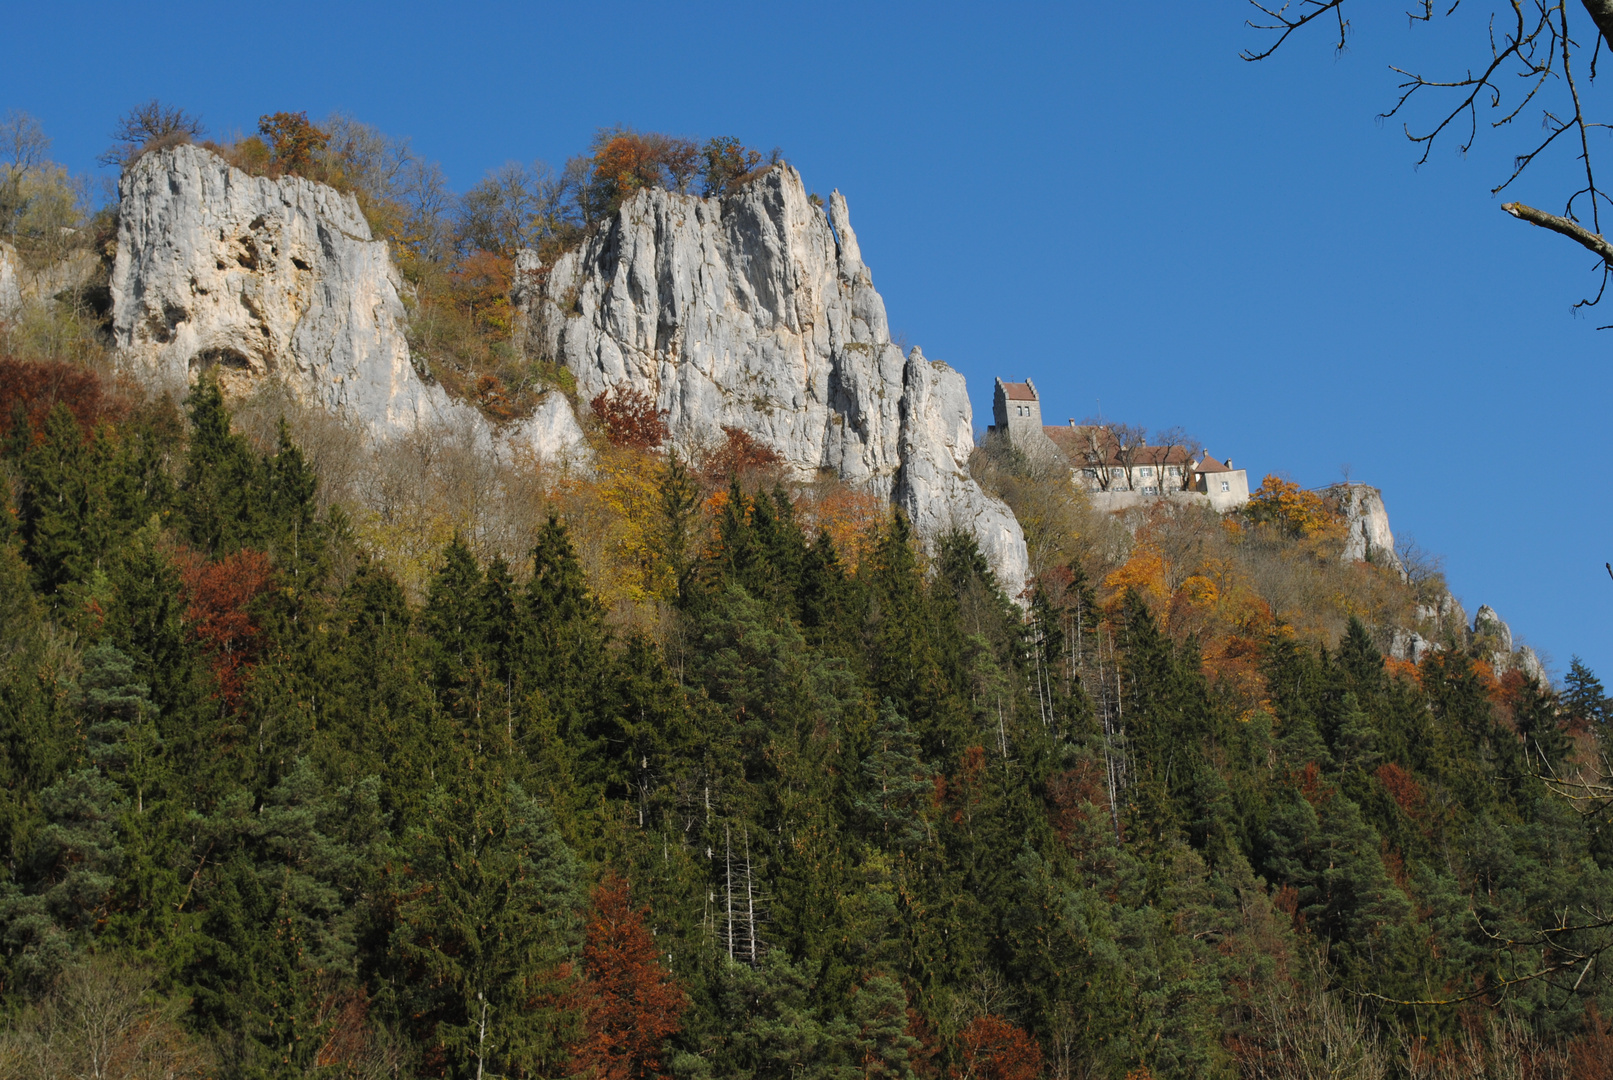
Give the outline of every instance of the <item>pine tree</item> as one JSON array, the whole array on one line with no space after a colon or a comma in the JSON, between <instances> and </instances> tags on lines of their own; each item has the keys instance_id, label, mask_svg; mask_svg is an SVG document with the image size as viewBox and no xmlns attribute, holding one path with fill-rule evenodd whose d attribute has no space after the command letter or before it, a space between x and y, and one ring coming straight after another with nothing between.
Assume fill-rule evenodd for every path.
<instances>
[{"instance_id":1,"label":"pine tree","mask_svg":"<svg viewBox=\"0 0 1613 1080\"><path fill-rule=\"evenodd\" d=\"M562 1062L571 1029L564 964L578 943L578 914L582 906L577 862L560 838L551 815L489 761L467 762L465 773L435 795L422 824L405 840L406 873L397 881L396 922L389 947L397 977L398 1009L430 1025L429 1041L443 1047L448 1074L461 1078L538 1071Z\"/></svg>"},{"instance_id":2,"label":"pine tree","mask_svg":"<svg viewBox=\"0 0 1613 1080\"><path fill-rule=\"evenodd\" d=\"M1553 777L1560 775L1573 752L1573 741L1559 724L1559 703L1556 695L1542 686L1537 679L1530 677L1513 693L1511 702L1515 727L1524 746L1528 772Z\"/></svg>"},{"instance_id":3,"label":"pine tree","mask_svg":"<svg viewBox=\"0 0 1613 1080\"><path fill-rule=\"evenodd\" d=\"M865 835L872 844L890 851L912 851L927 840L930 830L925 808L934 790L933 773L920 757L918 743L893 703L888 698L880 709L870 736L869 750L861 764L862 784L856 806L864 824Z\"/></svg>"},{"instance_id":4,"label":"pine tree","mask_svg":"<svg viewBox=\"0 0 1613 1080\"><path fill-rule=\"evenodd\" d=\"M1569 718L1580 727L1601 733L1613 712L1613 707L1600 680L1577 655L1572 658L1569 672L1565 678L1562 699L1564 708Z\"/></svg>"},{"instance_id":5,"label":"pine tree","mask_svg":"<svg viewBox=\"0 0 1613 1080\"><path fill-rule=\"evenodd\" d=\"M261 490L261 467L244 440L230 431L231 417L217 381L205 376L197 381L186 401L190 427L185 467L176 502L183 516L187 537L198 549L210 555L228 554L243 546L262 545L266 510Z\"/></svg>"}]
</instances>

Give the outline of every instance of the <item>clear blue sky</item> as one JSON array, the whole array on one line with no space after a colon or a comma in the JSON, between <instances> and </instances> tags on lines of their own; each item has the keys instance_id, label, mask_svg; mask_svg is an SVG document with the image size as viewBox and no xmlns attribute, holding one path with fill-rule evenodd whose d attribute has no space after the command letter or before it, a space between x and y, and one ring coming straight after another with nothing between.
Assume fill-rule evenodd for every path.
<instances>
[{"instance_id":1,"label":"clear blue sky","mask_svg":"<svg viewBox=\"0 0 1613 1080\"><path fill-rule=\"evenodd\" d=\"M1382 487L1395 530L1444 555L1450 583L1471 611L1488 602L1562 671L1573 653L1613 677L1613 500L1606 495L1613 350L1613 302L1583 318L1570 308L1596 282L1581 248L1504 216L1488 189L1504 176L1517 136L1485 137L1465 159L1444 147L1420 170L1397 125L1374 120L1394 99L1393 61L1459 68L1483 58L1482 9L1452 27L1408 27L1401 5L1359 0L1350 51L1336 58L1323 34L1307 35L1270 62L1246 65L1237 52L1255 41L1240 3L996 5L531 4L287 3L12 5L0 103L40 116L64 164L90 172L118 112L153 95L200 113L213 131L250 130L264 111L345 112L414 141L462 189L507 159L563 161L607 123L780 146L816 191L842 190L896 331L969 376L979 426L986 423L992 376L1035 379L1053 420L1096 413L1157 428L1180 423L1254 475L1276 470L1312 487L1351 475ZM1555 211L1567 189L1566 152L1519 185L1514 197Z\"/></svg>"}]
</instances>

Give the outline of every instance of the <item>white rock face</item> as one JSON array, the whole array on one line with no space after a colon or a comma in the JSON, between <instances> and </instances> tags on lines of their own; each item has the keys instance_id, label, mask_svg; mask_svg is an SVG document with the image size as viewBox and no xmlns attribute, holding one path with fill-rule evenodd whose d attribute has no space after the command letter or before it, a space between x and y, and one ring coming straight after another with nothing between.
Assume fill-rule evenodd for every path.
<instances>
[{"instance_id":1,"label":"white rock face","mask_svg":"<svg viewBox=\"0 0 1613 1080\"><path fill-rule=\"evenodd\" d=\"M121 365L161 384L184 385L204 369L216 368L226 389L243 393L257 378L279 377L300 401L344 413L382 437L429 425L471 427L490 448L513 445L550 458L580 445L582 435L564 400L543 402L535 415L497 438L478 412L421 378L409 356L399 278L384 242L374 240L355 197L304 179L251 177L201 147L183 146L144 155L123 176L117 253L111 280L114 342Z\"/></svg>"},{"instance_id":2,"label":"white rock face","mask_svg":"<svg viewBox=\"0 0 1613 1080\"><path fill-rule=\"evenodd\" d=\"M1348 561L1369 561L1390 566L1398 571L1402 569L1380 490L1364 484L1339 485L1335 490L1345 516L1347 533L1343 558Z\"/></svg>"},{"instance_id":3,"label":"white rock face","mask_svg":"<svg viewBox=\"0 0 1613 1080\"><path fill-rule=\"evenodd\" d=\"M17 255L12 246L0 241L0 319L12 318L22 306L22 297L18 271Z\"/></svg>"},{"instance_id":4,"label":"white rock face","mask_svg":"<svg viewBox=\"0 0 1613 1080\"><path fill-rule=\"evenodd\" d=\"M1023 532L1007 506L985 494L966 471L973 440L972 412L962 377L944 364L927 361L916 348L906 357L890 340L885 308L861 256L843 197L833 194L827 214L810 203L796 170L779 165L728 198L707 200L658 190L641 191L581 249L560 257L543 286L525 294L526 313L543 349L571 369L582 400L625 386L649 394L666 412L675 443L691 448L719 442L725 426L739 428L779 454L800 480L830 473L898 503L930 542L954 526L973 532L1010 594L1020 591L1028 568ZM530 255L517 266L532 272Z\"/></svg>"},{"instance_id":5,"label":"white rock face","mask_svg":"<svg viewBox=\"0 0 1613 1080\"><path fill-rule=\"evenodd\" d=\"M1499 649L1510 655L1513 650L1513 638L1509 627L1489 605L1481 605L1474 617L1472 631L1475 636L1492 639Z\"/></svg>"},{"instance_id":6,"label":"white rock face","mask_svg":"<svg viewBox=\"0 0 1613 1080\"><path fill-rule=\"evenodd\" d=\"M1534 678L1544 686L1548 686L1552 683L1544 665L1532 648L1526 645L1515 651L1513 658L1514 666L1526 676Z\"/></svg>"}]
</instances>

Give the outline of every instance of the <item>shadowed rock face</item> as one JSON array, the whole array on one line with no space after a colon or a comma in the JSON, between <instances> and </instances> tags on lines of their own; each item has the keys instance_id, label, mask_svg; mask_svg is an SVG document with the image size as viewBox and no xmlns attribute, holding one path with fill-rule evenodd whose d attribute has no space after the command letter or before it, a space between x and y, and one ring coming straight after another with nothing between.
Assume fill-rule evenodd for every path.
<instances>
[{"instance_id":1,"label":"shadowed rock face","mask_svg":"<svg viewBox=\"0 0 1613 1080\"><path fill-rule=\"evenodd\" d=\"M642 191L579 250L562 256L524 305L544 350L574 373L582 400L624 386L645 392L665 410L675 443L692 448L722 440L724 427L740 428L780 455L801 480L827 472L894 501L908 513L921 537L932 541L955 526L974 534L1011 594L1022 587L1028 565L1022 531L1007 506L985 494L966 472L973 441L972 415L963 376L914 350L906 356L890 340L885 308L861 255L843 197L833 194L827 214L809 201L796 170L779 165L726 199L704 199L657 190Z\"/></svg>"},{"instance_id":2,"label":"shadowed rock face","mask_svg":"<svg viewBox=\"0 0 1613 1080\"><path fill-rule=\"evenodd\" d=\"M200 147L182 146L145 155L122 176L118 249L111 279L114 342L121 365L159 383L183 385L203 370L214 369L227 390L242 394L261 378L278 376L301 402L343 412L383 438L425 425L467 428L490 449L520 446L550 458L580 444L581 434L563 398L543 402L533 418L496 435L477 412L421 378L410 358L398 277L385 243L373 239L355 197L301 178L253 178Z\"/></svg>"}]
</instances>

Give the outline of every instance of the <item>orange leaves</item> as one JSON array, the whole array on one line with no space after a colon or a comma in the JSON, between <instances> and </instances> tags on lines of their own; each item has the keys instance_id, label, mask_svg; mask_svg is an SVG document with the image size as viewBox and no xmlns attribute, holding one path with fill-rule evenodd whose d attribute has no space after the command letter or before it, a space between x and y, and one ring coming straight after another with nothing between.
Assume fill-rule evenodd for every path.
<instances>
[{"instance_id":1,"label":"orange leaves","mask_svg":"<svg viewBox=\"0 0 1613 1080\"><path fill-rule=\"evenodd\" d=\"M1337 530L1339 518L1328 510L1321 495L1315 492L1303 490L1296 483L1268 474L1258 489L1251 496L1247 511L1252 520L1273 524L1297 538L1321 535Z\"/></svg>"},{"instance_id":2,"label":"orange leaves","mask_svg":"<svg viewBox=\"0 0 1613 1080\"><path fill-rule=\"evenodd\" d=\"M1042 1057L1039 1045L1019 1027L999 1016L988 1014L976 1018L959 1033L959 1040L963 1069L953 1068L954 1080L1037 1080L1041 1073Z\"/></svg>"},{"instance_id":3,"label":"orange leaves","mask_svg":"<svg viewBox=\"0 0 1613 1080\"><path fill-rule=\"evenodd\" d=\"M329 144L329 136L310 122L305 112L279 112L259 117L259 134L266 140L276 165L288 172L306 176L315 162L316 156Z\"/></svg>"},{"instance_id":4,"label":"orange leaves","mask_svg":"<svg viewBox=\"0 0 1613 1080\"><path fill-rule=\"evenodd\" d=\"M1407 660L1386 656L1383 661L1386 674L1391 678L1405 679L1420 687L1421 683L1421 669L1414 663Z\"/></svg>"},{"instance_id":5,"label":"orange leaves","mask_svg":"<svg viewBox=\"0 0 1613 1080\"><path fill-rule=\"evenodd\" d=\"M601 1080L644 1080L662 1075L661 1046L667 1037L681 1030L681 1016L688 1002L680 986L661 964L658 949L643 919L649 908L636 908L631 903L628 883L611 874L595 889L584 949L584 982L578 993L586 1035L574 1048L571 1070Z\"/></svg>"},{"instance_id":6,"label":"orange leaves","mask_svg":"<svg viewBox=\"0 0 1613 1080\"><path fill-rule=\"evenodd\" d=\"M841 484L830 484L800 498L795 504L797 520L808 535L815 536L820 530L828 532L836 552L848 570L855 570L889 519L892 511L888 500Z\"/></svg>"},{"instance_id":7,"label":"orange leaves","mask_svg":"<svg viewBox=\"0 0 1613 1080\"><path fill-rule=\"evenodd\" d=\"M488 251L476 250L463 257L447 275L450 299L484 332L507 334L511 325L511 309L509 298L513 274L513 261Z\"/></svg>"},{"instance_id":8,"label":"orange leaves","mask_svg":"<svg viewBox=\"0 0 1613 1080\"><path fill-rule=\"evenodd\" d=\"M1140 545L1127 562L1104 578L1104 585L1120 594L1133 587L1152 599L1163 601L1169 594L1165 579L1165 563L1163 557L1154 549Z\"/></svg>"},{"instance_id":9,"label":"orange leaves","mask_svg":"<svg viewBox=\"0 0 1613 1080\"><path fill-rule=\"evenodd\" d=\"M259 650L259 628L250 611L251 604L272 585L273 569L266 554L245 548L231 555L208 563L193 553L179 560L186 620L207 653L223 699L232 710L240 705L245 677Z\"/></svg>"},{"instance_id":10,"label":"orange leaves","mask_svg":"<svg viewBox=\"0 0 1613 1080\"><path fill-rule=\"evenodd\" d=\"M638 190L650 187L662 187L680 191L685 190L697 171L700 151L694 142L657 133L641 133L624 129L604 129L595 136L590 173L592 212L596 215L611 215Z\"/></svg>"},{"instance_id":11,"label":"orange leaves","mask_svg":"<svg viewBox=\"0 0 1613 1080\"><path fill-rule=\"evenodd\" d=\"M612 445L642 450L653 449L663 445L669 434L665 410L656 409L655 402L644 392L629 386L623 386L596 395L590 403L591 409L602 425L606 436Z\"/></svg>"}]
</instances>

